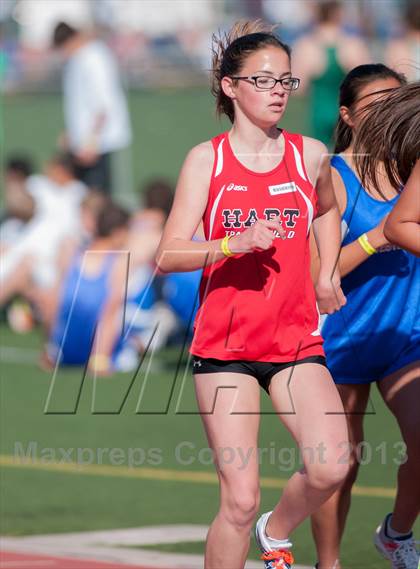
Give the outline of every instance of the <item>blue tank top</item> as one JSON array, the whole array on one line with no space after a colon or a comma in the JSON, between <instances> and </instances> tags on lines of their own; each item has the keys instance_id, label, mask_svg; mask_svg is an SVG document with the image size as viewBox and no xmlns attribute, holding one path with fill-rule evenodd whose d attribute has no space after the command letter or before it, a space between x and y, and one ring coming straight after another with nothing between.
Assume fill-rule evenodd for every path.
<instances>
[{"instance_id":1,"label":"blue tank top","mask_svg":"<svg viewBox=\"0 0 420 569\"><path fill-rule=\"evenodd\" d=\"M78 253L70 268L65 280L62 292L58 314L51 336L50 343L57 353L61 363L71 365L82 365L86 363L90 355L96 327L109 294L109 282L112 269L116 256L111 253L106 253L101 269L97 275L93 276L83 275L81 271L83 259L83 253Z\"/></svg>"},{"instance_id":2,"label":"blue tank top","mask_svg":"<svg viewBox=\"0 0 420 569\"><path fill-rule=\"evenodd\" d=\"M180 320L183 327L188 328L192 331L192 327L198 308L198 293L202 275L202 269L194 271L171 273L167 275L163 288L163 294L165 299Z\"/></svg>"},{"instance_id":3,"label":"blue tank top","mask_svg":"<svg viewBox=\"0 0 420 569\"><path fill-rule=\"evenodd\" d=\"M419 319L420 283L420 260L410 253L395 246L390 246L371 256L342 279L342 288L348 303L337 312L325 318L322 329L328 364L336 358L340 358L339 351L345 352L351 346L355 355L358 347L369 345L370 358L383 358L400 350L414 337L417 323ZM359 236L375 227L391 211L399 196L387 201L381 201L370 196L352 170L340 156L333 156L331 164L341 175L347 194L347 205L342 218L342 245L344 246L356 240Z\"/></svg>"}]
</instances>

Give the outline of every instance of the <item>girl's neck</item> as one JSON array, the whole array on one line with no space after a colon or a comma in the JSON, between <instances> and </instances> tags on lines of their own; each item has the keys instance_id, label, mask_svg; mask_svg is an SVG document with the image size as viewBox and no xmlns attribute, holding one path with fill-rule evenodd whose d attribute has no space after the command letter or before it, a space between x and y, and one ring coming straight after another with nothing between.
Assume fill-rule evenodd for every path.
<instances>
[{"instance_id":1,"label":"girl's neck","mask_svg":"<svg viewBox=\"0 0 420 569\"><path fill-rule=\"evenodd\" d=\"M257 154L266 150L271 147L276 146L282 131L276 125L266 128L259 127L251 123L244 123L242 124L234 123L229 134L229 139L232 144L242 150L246 149L246 150Z\"/></svg>"},{"instance_id":2,"label":"girl's neck","mask_svg":"<svg viewBox=\"0 0 420 569\"><path fill-rule=\"evenodd\" d=\"M354 165L353 157L354 149L352 142L349 147L339 153L343 155L347 163L348 163L353 169Z\"/></svg>"}]
</instances>

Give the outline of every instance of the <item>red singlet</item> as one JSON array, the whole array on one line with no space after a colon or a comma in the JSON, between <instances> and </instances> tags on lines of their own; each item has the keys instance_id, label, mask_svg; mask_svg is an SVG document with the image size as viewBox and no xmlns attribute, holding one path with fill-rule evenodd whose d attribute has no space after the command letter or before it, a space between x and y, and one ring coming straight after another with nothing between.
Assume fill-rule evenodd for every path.
<instances>
[{"instance_id":1,"label":"red singlet","mask_svg":"<svg viewBox=\"0 0 420 569\"><path fill-rule=\"evenodd\" d=\"M278 362L288 362L314 355L324 355L319 327L319 314L310 273L309 229L317 210L316 192L307 175L303 160L303 136L283 131L285 145L284 156L280 164L271 171L263 173L253 172L240 163L233 153L227 132L212 139L215 155L207 205L203 218L206 240L220 239L227 235L236 235L247 229L258 219L270 219L279 214L286 233L285 241L277 235L270 249L227 257L204 268L200 289L200 306L194 322L194 336L190 350L192 354L206 358Z\"/></svg>"}]
</instances>

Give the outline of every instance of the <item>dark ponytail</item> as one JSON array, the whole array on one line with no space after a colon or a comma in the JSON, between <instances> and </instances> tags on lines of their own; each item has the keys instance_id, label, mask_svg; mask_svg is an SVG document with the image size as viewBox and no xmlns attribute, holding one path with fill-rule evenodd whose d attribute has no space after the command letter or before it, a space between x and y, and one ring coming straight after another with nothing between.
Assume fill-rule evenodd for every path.
<instances>
[{"instance_id":1,"label":"dark ponytail","mask_svg":"<svg viewBox=\"0 0 420 569\"><path fill-rule=\"evenodd\" d=\"M358 101L361 90L367 85L375 81L383 79L396 79L402 85L406 84L406 79L403 75L384 65L380 64L367 64L356 67L349 72L341 84L339 93L339 106L344 106L351 110L354 104ZM353 135L351 127L339 116L335 130L335 146L334 151L336 154L342 152L349 147L352 141Z\"/></svg>"}]
</instances>

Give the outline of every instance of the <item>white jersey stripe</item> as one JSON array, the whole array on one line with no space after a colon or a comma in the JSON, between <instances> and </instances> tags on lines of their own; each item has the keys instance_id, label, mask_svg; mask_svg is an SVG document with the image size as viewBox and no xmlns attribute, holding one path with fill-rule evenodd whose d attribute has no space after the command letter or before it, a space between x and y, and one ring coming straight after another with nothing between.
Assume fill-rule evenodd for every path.
<instances>
[{"instance_id":1,"label":"white jersey stripe","mask_svg":"<svg viewBox=\"0 0 420 569\"><path fill-rule=\"evenodd\" d=\"M222 195L225 188L225 185L223 185L214 201L211 211L210 215L209 226L209 231L208 240L212 240L211 239L214 223L215 218L218 205Z\"/></svg>"},{"instance_id":2,"label":"white jersey stripe","mask_svg":"<svg viewBox=\"0 0 420 569\"><path fill-rule=\"evenodd\" d=\"M316 301L316 306L318 317L318 323L317 328L310 334L313 336L320 336L321 334L320 329L321 319L321 315L319 309L318 304Z\"/></svg>"},{"instance_id":3,"label":"white jersey stripe","mask_svg":"<svg viewBox=\"0 0 420 569\"><path fill-rule=\"evenodd\" d=\"M295 158L296 166L297 170L299 174L303 180L308 181L303 168L302 158L300 153L294 143L289 140L289 142L292 146Z\"/></svg>"},{"instance_id":4,"label":"white jersey stripe","mask_svg":"<svg viewBox=\"0 0 420 569\"><path fill-rule=\"evenodd\" d=\"M217 160L215 172L214 177L217 177L222 172L223 166L223 147L224 137L220 142L217 149Z\"/></svg>"}]
</instances>

